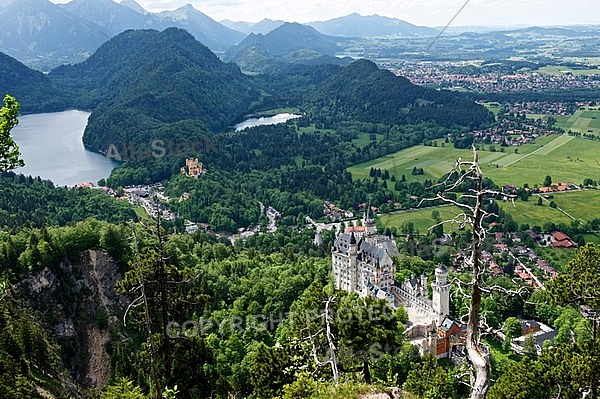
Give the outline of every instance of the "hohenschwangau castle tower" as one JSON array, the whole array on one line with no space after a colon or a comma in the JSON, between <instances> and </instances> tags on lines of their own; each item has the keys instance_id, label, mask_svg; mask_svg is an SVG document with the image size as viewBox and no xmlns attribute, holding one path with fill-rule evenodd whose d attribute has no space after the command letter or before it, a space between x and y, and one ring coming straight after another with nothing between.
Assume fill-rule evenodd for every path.
<instances>
[{"instance_id":1,"label":"hohenschwangau castle tower","mask_svg":"<svg viewBox=\"0 0 600 399\"><path fill-rule=\"evenodd\" d=\"M427 298L427 277L423 276L400 283L395 281L396 266L392 257L400 255L394 240L386 236L376 234L375 220L369 216L369 210L367 210L363 219L363 226L348 227L345 232L338 235L333 245L332 252L333 275L337 289L359 293L362 297L369 296L387 300L389 305L395 309L401 306L405 307L413 324L427 325L434 324L440 326L449 313L449 303L450 285L447 280L448 272L442 265L435 270L435 281L431 284L433 292L432 301Z\"/></svg>"}]
</instances>

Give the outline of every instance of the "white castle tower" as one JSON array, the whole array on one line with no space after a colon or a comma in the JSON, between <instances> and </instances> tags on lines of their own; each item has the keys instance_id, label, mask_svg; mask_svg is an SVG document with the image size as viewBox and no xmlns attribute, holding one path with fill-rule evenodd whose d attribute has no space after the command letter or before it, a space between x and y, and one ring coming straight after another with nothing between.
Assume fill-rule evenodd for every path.
<instances>
[{"instance_id":1,"label":"white castle tower","mask_svg":"<svg viewBox=\"0 0 600 399\"><path fill-rule=\"evenodd\" d=\"M370 201L365 212L363 216L363 225L365 228L365 234L368 238L376 234L376 221L370 214L371 210Z\"/></svg>"},{"instance_id":2,"label":"white castle tower","mask_svg":"<svg viewBox=\"0 0 600 399\"><path fill-rule=\"evenodd\" d=\"M438 317L438 326L442 323L445 317L449 315L449 303L450 285L447 280L448 272L446 268L441 264L435 271L435 282L432 282L433 295L432 296L432 305Z\"/></svg>"}]
</instances>

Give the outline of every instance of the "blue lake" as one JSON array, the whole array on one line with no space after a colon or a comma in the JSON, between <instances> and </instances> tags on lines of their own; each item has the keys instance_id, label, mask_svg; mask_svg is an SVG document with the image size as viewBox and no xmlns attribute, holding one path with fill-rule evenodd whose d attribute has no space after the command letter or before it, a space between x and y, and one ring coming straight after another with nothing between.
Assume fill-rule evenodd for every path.
<instances>
[{"instance_id":1,"label":"blue lake","mask_svg":"<svg viewBox=\"0 0 600 399\"><path fill-rule=\"evenodd\" d=\"M108 177L112 171L118 164L102 155L86 150L82 141L82 136L90 113L76 110L69 110L61 112L19 116L19 123L11 132L11 136L20 148L21 156L25 163L25 167L12 170L15 172L51 180L57 185L64 186L73 186L79 183L90 182L96 184L99 179Z\"/></svg>"},{"instance_id":2,"label":"blue lake","mask_svg":"<svg viewBox=\"0 0 600 399\"><path fill-rule=\"evenodd\" d=\"M244 121L235 125L235 131L240 131L250 127L258 126L275 124L284 123L289 120L301 117L301 115L294 114L288 113L282 113L269 117L251 118Z\"/></svg>"}]
</instances>

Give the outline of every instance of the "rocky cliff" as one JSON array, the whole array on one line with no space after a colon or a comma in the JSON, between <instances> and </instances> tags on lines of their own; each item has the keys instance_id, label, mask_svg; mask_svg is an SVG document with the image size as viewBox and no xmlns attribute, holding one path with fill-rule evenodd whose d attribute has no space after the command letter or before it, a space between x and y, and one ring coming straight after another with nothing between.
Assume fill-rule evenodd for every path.
<instances>
[{"instance_id":1,"label":"rocky cliff","mask_svg":"<svg viewBox=\"0 0 600 399\"><path fill-rule=\"evenodd\" d=\"M29 275L19 287L28 305L41 311L44 316L44 322L51 328L53 336L60 345L64 363L73 378L81 387L99 390L107 384L110 376L111 358L106 348L111 336L110 332L115 330L119 322L117 315L122 313L127 305L126 300L115 292L115 283L123 277L120 267L111 257L98 250L87 250L81 254L77 261L64 260L56 266L47 266L40 271Z\"/></svg>"}]
</instances>

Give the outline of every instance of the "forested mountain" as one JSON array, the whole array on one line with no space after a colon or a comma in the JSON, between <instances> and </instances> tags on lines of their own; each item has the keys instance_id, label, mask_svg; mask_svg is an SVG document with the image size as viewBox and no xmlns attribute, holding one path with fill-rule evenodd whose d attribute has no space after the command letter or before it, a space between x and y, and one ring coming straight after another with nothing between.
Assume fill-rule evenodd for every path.
<instances>
[{"instance_id":1,"label":"forested mountain","mask_svg":"<svg viewBox=\"0 0 600 399\"><path fill-rule=\"evenodd\" d=\"M81 61L86 58L107 39L102 33L102 27L70 13L47 0L19 0L0 8L0 18L3 22L0 26L0 50L6 53L26 64L40 70L48 70L53 66Z\"/></svg>"},{"instance_id":2,"label":"forested mountain","mask_svg":"<svg viewBox=\"0 0 600 399\"><path fill-rule=\"evenodd\" d=\"M341 39L328 36L320 33L313 28L309 26L296 23L286 23L264 35L260 34L251 34L241 43L233 48L228 52L228 56L234 58L239 51L249 46L258 44L265 49L270 56L277 58L283 57L295 51L308 48L316 51L324 55L334 56L338 50L338 43Z\"/></svg>"},{"instance_id":3,"label":"forested mountain","mask_svg":"<svg viewBox=\"0 0 600 399\"><path fill-rule=\"evenodd\" d=\"M431 122L436 125L461 129L480 126L491 121L493 117L485 109L453 93L420 88L365 59L344 68L336 66L305 66L280 63L266 75L250 76L242 74L236 64L224 64L208 49L183 30L171 28L161 32L149 30L124 32L105 44L92 56L81 64L60 67L48 75L51 82L66 91L73 107L93 109L84 137L84 144L103 152L113 143L120 149L122 143L132 142L149 144L153 139L195 141L207 135L224 131L243 115L257 110L283 106L298 107L306 112L310 121L332 127L340 122L355 121L393 125ZM169 164L160 176L165 177L177 166ZM274 54L282 54L284 46L274 46ZM287 27L303 29L300 25Z\"/></svg>"},{"instance_id":4,"label":"forested mountain","mask_svg":"<svg viewBox=\"0 0 600 399\"><path fill-rule=\"evenodd\" d=\"M354 13L349 15L333 19L326 21L312 22L308 24L324 34L333 36L354 37L381 37L385 36L414 37L434 36L439 33L436 29L414 25L402 20L376 15L364 16Z\"/></svg>"},{"instance_id":5,"label":"forested mountain","mask_svg":"<svg viewBox=\"0 0 600 399\"><path fill-rule=\"evenodd\" d=\"M4 22L0 28L0 50L16 58L27 65L39 70L48 71L59 65L76 63L85 60L103 43L111 37L128 29L152 29L163 30L169 27L178 27L188 30L196 39L215 51L223 51L242 40L245 35L220 24L190 5L175 10L158 13L147 13L134 4L119 4L112 0L73 0L69 3L56 5L47 0L21 0L9 3L0 3L0 17Z\"/></svg>"},{"instance_id":6,"label":"forested mountain","mask_svg":"<svg viewBox=\"0 0 600 399\"><path fill-rule=\"evenodd\" d=\"M224 56L224 60L236 62L244 70L255 72L262 72L278 62L312 64L330 64L341 65L348 64L347 60L337 59L335 55L339 49L339 44L346 39L323 35L310 26L294 23L286 23L266 34L251 34L240 43L228 50Z\"/></svg>"},{"instance_id":7,"label":"forested mountain","mask_svg":"<svg viewBox=\"0 0 600 399\"><path fill-rule=\"evenodd\" d=\"M53 81L74 93L74 106L95 109L88 123L84 137L84 143L98 150L106 150L109 144L133 141L150 144L151 138L167 137L174 139L178 133L174 123L185 120L195 120L213 131L221 131L242 115L261 95L250 77L243 75L235 64L224 64L208 48L197 41L188 32L175 28L169 28L162 32L148 30L124 32L105 44L91 57L82 64L60 67L49 75ZM195 137L200 137L204 129L200 128ZM162 131L158 137L156 131Z\"/></svg>"},{"instance_id":8,"label":"forested mountain","mask_svg":"<svg viewBox=\"0 0 600 399\"><path fill-rule=\"evenodd\" d=\"M308 106L315 119L329 126L339 120L354 120L392 124L409 124L430 121L442 126L474 127L493 122L493 115L480 106L454 93L432 90L414 85L406 78L397 76L387 70L379 69L373 62L366 60L358 60L342 70L342 72L330 78L315 92L308 102Z\"/></svg>"},{"instance_id":9,"label":"forested mountain","mask_svg":"<svg viewBox=\"0 0 600 399\"><path fill-rule=\"evenodd\" d=\"M46 112L63 110L68 106L69 102L61 89L51 82L49 78L40 72L31 69L10 56L0 52L0 95L3 96L8 93L19 99L22 105L21 113Z\"/></svg>"}]
</instances>

